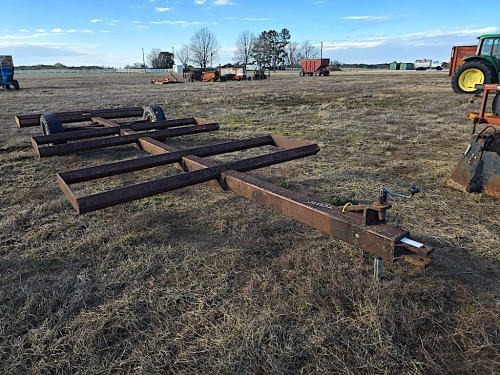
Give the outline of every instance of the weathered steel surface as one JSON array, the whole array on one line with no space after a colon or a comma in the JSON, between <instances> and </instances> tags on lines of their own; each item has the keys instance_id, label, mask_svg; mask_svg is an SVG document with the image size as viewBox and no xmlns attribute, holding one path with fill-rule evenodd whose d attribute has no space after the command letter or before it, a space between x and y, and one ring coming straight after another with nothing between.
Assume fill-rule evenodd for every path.
<instances>
[{"instance_id":1,"label":"weathered steel surface","mask_svg":"<svg viewBox=\"0 0 500 375\"><path fill-rule=\"evenodd\" d=\"M165 120L153 122L145 121L143 122L126 125L126 127L136 131L142 131L156 129L160 129L179 126L192 125L198 125L206 123L196 118L183 118L181 119Z\"/></svg>"},{"instance_id":2,"label":"weathered steel surface","mask_svg":"<svg viewBox=\"0 0 500 375\"><path fill-rule=\"evenodd\" d=\"M473 135L469 145L457 164L450 178L450 184L458 187L470 193L482 193L492 196L496 198L500 198L500 128L496 130L490 127L483 133L479 135Z\"/></svg>"},{"instance_id":3,"label":"weathered steel surface","mask_svg":"<svg viewBox=\"0 0 500 375\"><path fill-rule=\"evenodd\" d=\"M97 110L84 110L76 111L56 112L58 119L63 123L90 121L94 117L99 117L107 119L127 118L138 117L142 116L143 112L143 107L130 107L128 108L107 109ZM25 127L40 126L40 116L44 113L37 113L35 114L21 115L15 116L15 121L19 127Z\"/></svg>"},{"instance_id":4,"label":"weathered steel surface","mask_svg":"<svg viewBox=\"0 0 500 375\"><path fill-rule=\"evenodd\" d=\"M494 84L481 85L483 92L480 109L478 113L469 114L469 117L474 123L473 131L475 132L477 127L482 127L482 130L477 134L473 134L469 144L464 153L460 158L448 181L450 185L457 187L470 193L482 193L496 198L500 198L500 117L494 115L493 113L487 112L487 107L489 94L493 92L500 92L500 85Z\"/></svg>"},{"instance_id":5,"label":"weathered steel surface","mask_svg":"<svg viewBox=\"0 0 500 375\"><path fill-rule=\"evenodd\" d=\"M48 144L65 142L98 137L116 134L120 134L120 129L108 127L109 128L97 128L85 130L81 130L69 132L50 134L49 135L37 136L32 137L32 141L38 146Z\"/></svg>"},{"instance_id":6,"label":"weathered steel surface","mask_svg":"<svg viewBox=\"0 0 500 375\"><path fill-rule=\"evenodd\" d=\"M412 260L412 264L424 268L429 264L427 256L434 248L424 245L419 248L400 242L403 237L409 237L409 233L403 229L378 221L377 225L366 225L366 219L362 213L354 212L340 212L339 208L330 209L311 204L312 199L304 194L275 186L269 183L234 170L221 172L218 182L221 186L255 202L275 210L289 217L304 223L336 238L349 243L369 253L374 254L392 262L399 259ZM185 171L197 171L212 167L217 164L194 155L184 156L178 166ZM174 153L179 151L175 147L151 140L141 139L141 144L144 149L157 154L168 152ZM282 146L303 145L305 142L272 136ZM415 255L409 259L404 257L409 255Z\"/></svg>"},{"instance_id":7,"label":"weathered steel surface","mask_svg":"<svg viewBox=\"0 0 500 375\"><path fill-rule=\"evenodd\" d=\"M62 155L122 145L129 144L137 142L140 137L145 136L159 140L174 137L211 131L218 130L219 125L215 123L210 124L196 125L165 129L152 132L131 134L113 137L94 139L86 141L52 145L45 147L38 147L41 145L32 137L32 144L40 157L44 157ZM61 133L59 139L61 142L66 140L65 135L70 139L74 132ZM38 138L43 140L43 136Z\"/></svg>"},{"instance_id":8,"label":"weathered steel surface","mask_svg":"<svg viewBox=\"0 0 500 375\"><path fill-rule=\"evenodd\" d=\"M221 172L229 170L248 171L315 154L320 150L315 144L277 152L222 164L199 170L180 174L159 179L152 181L129 186L100 193L76 199L78 213L84 213L146 197L166 192L211 180L217 179ZM169 163L171 163L181 160L176 154ZM68 184L64 179L64 175L59 174L57 178Z\"/></svg>"},{"instance_id":9,"label":"weathered steel surface","mask_svg":"<svg viewBox=\"0 0 500 375\"><path fill-rule=\"evenodd\" d=\"M72 184L115 175L132 172L174 163L180 161L184 155L195 155L203 157L252 148L272 144L272 137L268 136L255 138L221 143L208 146L204 146L182 150L166 154L155 155L146 157L123 161L66 172L59 173L60 177L68 184Z\"/></svg>"}]
</instances>

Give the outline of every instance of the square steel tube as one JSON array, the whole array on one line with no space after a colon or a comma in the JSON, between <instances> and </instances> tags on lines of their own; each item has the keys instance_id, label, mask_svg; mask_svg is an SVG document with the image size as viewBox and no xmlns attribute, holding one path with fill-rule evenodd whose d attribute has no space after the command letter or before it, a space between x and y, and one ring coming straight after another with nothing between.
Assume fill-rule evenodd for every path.
<instances>
[{"instance_id":1,"label":"square steel tube","mask_svg":"<svg viewBox=\"0 0 500 375\"><path fill-rule=\"evenodd\" d=\"M213 166L195 171L182 173L178 175L166 177L161 179L129 186L91 195L86 197L76 198L61 174L57 175L58 184L79 214L88 212L146 197L166 192L219 178L221 172L229 170L246 171L260 168L287 161L315 154L319 151L319 147L314 144L309 144L304 146L249 158ZM178 161L178 158L173 158L172 163Z\"/></svg>"},{"instance_id":2,"label":"square steel tube","mask_svg":"<svg viewBox=\"0 0 500 375\"><path fill-rule=\"evenodd\" d=\"M98 110L84 110L76 111L56 112L57 118L63 123L90 121L92 117L100 117L108 119L138 117L143 115L143 107L129 107L127 108L106 109ZM15 120L19 127L25 127L40 126L40 116L44 113L35 113L37 114L20 115L15 117Z\"/></svg>"},{"instance_id":3,"label":"square steel tube","mask_svg":"<svg viewBox=\"0 0 500 375\"><path fill-rule=\"evenodd\" d=\"M179 136L218 130L219 125L216 123L209 124L195 125L159 130L153 132L141 133L136 133L118 136L90 140L86 141L54 145L43 147L38 147L38 144L32 139L33 145L39 157L46 157L73 153L121 145L135 143L141 137L147 136L156 139L164 139ZM73 132L68 133L69 138Z\"/></svg>"},{"instance_id":4,"label":"square steel tube","mask_svg":"<svg viewBox=\"0 0 500 375\"><path fill-rule=\"evenodd\" d=\"M64 172L60 172L59 175L68 185L71 184L127 173L179 162L183 156L190 155L196 155L201 157L210 156L273 144L273 140L271 136L265 136L256 138L233 141L181 150L176 152L149 156L102 165Z\"/></svg>"},{"instance_id":5,"label":"square steel tube","mask_svg":"<svg viewBox=\"0 0 500 375\"><path fill-rule=\"evenodd\" d=\"M119 134L121 130L117 127L115 128L109 127L104 128L97 128L85 130L78 130L69 132L57 133L39 136L35 136L31 137L33 143L37 145L37 146L54 143L58 143L98 137L109 135Z\"/></svg>"}]
</instances>

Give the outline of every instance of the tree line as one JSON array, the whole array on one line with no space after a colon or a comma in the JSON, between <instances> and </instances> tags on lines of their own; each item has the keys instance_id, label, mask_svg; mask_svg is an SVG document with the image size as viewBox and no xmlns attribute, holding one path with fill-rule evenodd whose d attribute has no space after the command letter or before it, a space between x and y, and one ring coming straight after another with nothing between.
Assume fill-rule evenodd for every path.
<instances>
[{"instance_id":1,"label":"tree line","mask_svg":"<svg viewBox=\"0 0 500 375\"><path fill-rule=\"evenodd\" d=\"M233 59L236 65L245 67L250 64L254 64L271 68L275 70L284 67L298 67L301 59L314 58L320 57L320 49L312 44L309 40L302 42L291 41L291 35L288 29L284 28L280 31L270 30L261 32L258 36L249 31L244 31L239 34L235 42L236 48ZM213 61L219 59L220 45L214 33L205 27L195 32L190 39L189 44L184 44L175 51L175 57L186 69L191 65L205 69L213 66ZM146 55L149 66L153 68L172 68L174 64L174 53L162 51L156 48ZM124 68L145 68L144 63L135 63Z\"/></svg>"}]
</instances>

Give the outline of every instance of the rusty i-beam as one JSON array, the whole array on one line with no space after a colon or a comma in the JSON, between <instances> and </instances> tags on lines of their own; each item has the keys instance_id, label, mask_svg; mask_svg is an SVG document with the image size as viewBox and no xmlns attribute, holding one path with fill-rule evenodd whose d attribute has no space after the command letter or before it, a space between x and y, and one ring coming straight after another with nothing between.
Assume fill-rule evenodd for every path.
<instances>
[{"instance_id":1,"label":"rusty i-beam","mask_svg":"<svg viewBox=\"0 0 500 375\"><path fill-rule=\"evenodd\" d=\"M223 188L281 213L374 255L375 259L375 276L380 275L382 262L404 260L425 269L430 262L428 255L433 249L429 246L412 240L408 231L386 223L386 212L391 206L387 201L387 195L381 194L374 203L362 205L332 206L301 193L278 187L260 179L248 175L244 172L316 154L320 147L312 143L271 135L184 149L179 149L164 142L168 138L217 130L219 125L202 119L192 118L150 121L143 119L124 122L111 121L112 117L121 119L136 116L138 111L125 108L121 113L119 109L110 110L61 112L58 116L64 120L53 128L65 130L58 133L32 137L32 144L39 157L63 155L119 145L130 144L151 154L145 157L59 173L56 181L76 211L81 214L204 182L215 181ZM70 186L75 184L171 164L183 171L178 174L85 196L77 197ZM273 152L225 163L216 163L206 157L232 152L251 149L264 146L271 147ZM35 115L16 116L19 127L41 125L33 120ZM91 121L85 125L62 126L62 123L74 122Z\"/></svg>"}]
</instances>

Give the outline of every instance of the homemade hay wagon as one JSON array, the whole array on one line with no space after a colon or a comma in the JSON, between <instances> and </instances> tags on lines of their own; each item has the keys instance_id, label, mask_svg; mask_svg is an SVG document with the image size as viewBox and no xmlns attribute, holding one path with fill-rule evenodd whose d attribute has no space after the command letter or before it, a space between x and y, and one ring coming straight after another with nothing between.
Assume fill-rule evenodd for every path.
<instances>
[{"instance_id":1,"label":"homemade hay wagon","mask_svg":"<svg viewBox=\"0 0 500 375\"><path fill-rule=\"evenodd\" d=\"M16 122L20 127L41 126L43 134L30 138L38 157L59 156L129 144L145 151L144 157L121 161L75 170L57 173L57 181L61 189L76 211L81 214L204 182L215 181L219 186L301 222L374 255L374 273L377 278L381 276L383 261L393 262L403 260L425 269L430 262L428 255L433 249L429 246L412 240L408 231L386 222L386 215L391 206L388 202L388 195L394 195L383 188L373 203L338 206L334 206L303 194L280 187L244 173L248 171L316 154L320 150L316 144L274 135L268 135L201 146L180 149L166 143L168 139L185 135L193 135L219 130L219 124L197 118L166 119L162 109L156 105L138 107L23 115L16 116ZM79 197L73 190L73 185L98 179L170 164L175 165L182 172L170 176ZM259 155L221 163L217 163L207 157L251 149L258 151Z\"/></svg>"}]
</instances>

